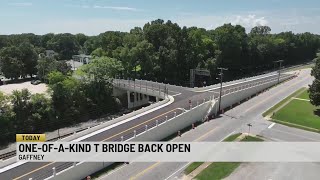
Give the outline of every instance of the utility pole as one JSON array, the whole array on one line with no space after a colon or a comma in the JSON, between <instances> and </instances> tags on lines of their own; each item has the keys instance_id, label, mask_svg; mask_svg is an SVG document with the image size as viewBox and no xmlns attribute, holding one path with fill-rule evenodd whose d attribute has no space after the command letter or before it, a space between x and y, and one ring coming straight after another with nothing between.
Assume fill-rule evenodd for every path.
<instances>
[{"instance_id":1,"label":"utility pole","mask_svg":"<svg viewBox=\"0 0 320 180\"><path fill-rule=\"evenodd\" d=\"M58 137L60 140L60 131L59 133L60 128L58 128ZM57 121L58 120L58 116L56 116Z\"/></svg>"},{"instance_id":2,"label":"utility pole","mask_svg":"<svg viewBox=\"0 0 320 180\"><path fill-rule=\"evenodd\" d=\"M252 127L252 125L253 124L249 123L247 125L249 129L248 134L249 137L250 135L250 127Z\"/></svg>"},{"instance_id":3,"label":"utility pole","mask_svg":"<svg viewBox=\"0 0 320 180\"><path fill-rule=\"evenodd\" d=\"M280 82L280 76L282 64L283 61L284 63L284 60L277 60L279 61L274 61L274 63L279 63L280 65L279 64L278 77L278 85Z\"/></svg>"},{"instance_id":4,"label":"utility pole","mask_svg":"<svg viewBox=\"0 0 320 180\"><path fill-rule=\"evenodd\" d=\"M223 71L225 70L229 70L226 68L218 67L220 68L216 68L220 70L220 75L219 73L220 77L220 89L219 100L218 113L220 113L221 109L221 102L222 90L223 76Z\"/></svg>"}]
</instances>

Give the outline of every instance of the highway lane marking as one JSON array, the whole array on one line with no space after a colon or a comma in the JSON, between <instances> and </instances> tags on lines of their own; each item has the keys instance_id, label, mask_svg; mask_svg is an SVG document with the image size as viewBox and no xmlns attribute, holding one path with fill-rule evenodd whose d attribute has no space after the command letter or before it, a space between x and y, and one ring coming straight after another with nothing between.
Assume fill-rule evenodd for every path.
<instances>
[{"instance_id":1,"label":"highway lane marking","mask_svg":"<svg viewBox=\"0 0 320 180\"><path fill-rule=\"evenodd\" d=\"M278 91L272 95L263 100L259 102L247 109L244 113L246 113L254 108L255 108L261 104L269 100L273 97L286 90L294 86L302 81L304 81L304 80L309 78L310 77L306 77L302 79L297 81L297 82L294 83L289 86L284 87L282 90Z\"/></svg>"},{"instance_id":2,"label":"highway lane marking","mask_svg":"<svg viewBox=\"0 0 320 180\"><path fill-rule=\"evenodd\" d=\"M116 134L114 134L114 135L103 140L102 141L102 142L110 139L126 132L128 132L128 131L140 126L149 122L162 116L169 113L174 111L178 109L178 110L182 110L178 108L176 108L174 109L169 111L165 113L159 115L153 118L148 120L149 121L145 121L141 123L130 128Z\"/></svg>"},{"instance_id":3,"label":"highway lane marking","mask_svg":"<svg viewBox=\"0 0 320 180\"><path fill-rule=\"evenodd\" d=\"M137 174L129 178L131 180L133 180L144 174L150 170L151 170L160 164L160 162L158 162L154 164L145 169Z\"/></svg>"},{"instance_id":4,"label":"highway lane marking","mask_svg":"<svg viewBox=\"0 0 320 180\"><path fill-rule=\"evenodd\" d=\"M104 141L114 137L123 133L129 131L129 130L141 125L146 123L152 120L154 120L154 119L169 113L173 111L178 109L180 110L182 109L177 108L175 109L174 109L165 113L162 114L149 120L139 124L126 130L116 134L110 137L103 140L101 141ZM56 162L52 162L48 164L38 168L30 172L20 176L14 179L14 180L19 179L33 173L42 169Z\"/></svg>"},{"instance_id":5,"label":"highway lane marking","mask_svg":"<svg viewBox=\"0 0 320 180\"><path fill-rule=\"evenodd\" d=\"M169 95L173 97L181 95L183 93L179 93L174 95Z\"/></svg>"},{"instance_id":6,"label":"highway lane marking","mask_svg":"<svg viewBox=\"0 0 320 180\"><path fill-rule=\"evenodd\" d=\"M192 163L190 162L186 164L173 173L165 179L163 180L168 180L169 179L177 173L186 167L190 164Z\"/></svg>"},{"instance_id":7,"label":"highway lane marking","mask_svg":"<svg viewBox=\"0 0 320 180\"><path fill-rule=\"evenodd\" d=\"M165 179L163 180L168 180L169 179L180 171L185 168L190 164L193 162L188 162L188 163L184 165L180 168ZM230 135L235 133L235 131L232 132L220 140L221 141L222 141L226 138L230 136Z\"/></svg>"},{"instance_id":8,"label":"highway lane marking","mask_svg":"<svg viewBox=\"0 0 320 180\"><path fill-rule=\"evenodd\" d=\"M33 173L46 167L56 162L52 162L50 163L45 165L31 171L27 173L13 179L13 180L17 180L22 178Z\"/></svg>"},{"instance_id":9,"label":"highway lane marking","mask_svg":"<svg viewBox=\"0 0 320 180\"><path fill-rule=\"evenodd\" d=\"M16 162L18 163L14 163L7 166L4 166L4 167L0 169L0 174L6 171L21 165L25 163L26 162ZM2 160L0 160L0 163L5 162Z\"/></svg>"},{"instance_id":10,"label":"highway lane marking","mask_svg":"<svg viewBox=\"0 0 320 180\"><path fill-rule=\"evenodd\" d=\"M277 123L272 123L269 127L268 125L268 129L270 129Z\"/></svg>"},{"instance_id":11,"label":"highway lane marking","mask_svg":"<svg viewBox=\"0 0 320 180\"><path fill-rule=\"evenodd\" d=\"M319 141L319 139L315 139L300 135L289 132L284 131L276 129L273 129L273 131L275 131L286 134L293 136L299 137L302 138L313 141Z\"/></svg>"},{"instance_id":12,"label":"highway lane marking","mask_svg":"<svg viewBox=\"0 0 320 180\"><path fill-rule=\"evenodd\" d=\"M170 111L169 111L151 119L145 122L141 123L140 124L130 128L122 132L112 136L101 141L105 141L114 137L130 130L152 120L161 116L163 116L163 115L173 111L177 109L175 109ZM38 168L26 174L20 176L14 179L19 179L33 173L34 172L35 172L44 168L56 162L52 162L48 164ZM215 128L213 129L202 136L199 138L195 140L197 140L202 138L203 137L204 137L210 133L214 130L215 130ZM155 165L156 166L161 163L159 163L159 162L155 164L146 169L145 168L146 172L147 172L149 168L151 169L155 168L153 166ZM288 88L291 87L299 82L301 81L299 81L294 84L288 87ZM308 78L309 77L303 79L303 80ZM145 171L140 172L139 174L143 172ZM246 113L248 111L247 109Z\"/></svg>"},{"instance_id":13,"label":"highway lane marking","mask_svg":"<svg viewBox=\"0 0 320 180\"><path fill-rule=\"evenodd\" d=\"M105 175L101 177L98 177L98 179L103 179L110 175L111 175L120 170L127 166L127 164L124 164L119 167L111 171Z\"/></svg>"},{"instance_id":14,"label":"highway lane marking","mask_svg":"<svg viewBox=\"0 0 320 180\"><path fill-rule=\"evenodd\" d=\"M149 171L153 169L162 163L160 162L158 162L154 164L145 169L132 177L128 178L131 180L134 180L143 175ZM202 140L209 135L214 131L218 129L217 128L213 128L213 129L204 134L198 138L192 141L193 142L201 141ZM223 141L226 137L230 136L230 135L235 133L235 131L234 131L230 133L226 136L224 137L219 141ZM172 176L178 172L179 170L177 171L176 172L172 174L167 178L166 179L170 178L170 176ZM184 167L179 169L183 169L186 165L185 164ZM191 163L190 161L187 165L190 164Z\"/></svg>"}]
</instances>

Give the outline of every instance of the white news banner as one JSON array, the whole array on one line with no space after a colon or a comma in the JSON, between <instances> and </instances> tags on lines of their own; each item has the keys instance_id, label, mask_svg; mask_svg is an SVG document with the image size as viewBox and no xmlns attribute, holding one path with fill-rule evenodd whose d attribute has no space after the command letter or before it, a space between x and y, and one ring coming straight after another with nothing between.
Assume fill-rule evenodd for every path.
<instances>
[{"instance_id":1,"label":"white news banner","mask_svg":"<svg viewBox=\"0 0 320 180\"><path fill-rule=\"evenodd\" d=\"M21 142L17 144L17 161L45 162L77 162L81 161L96 162L320 162L320 142L53 142L33 143Z\"/></svg>"}]
</instances>

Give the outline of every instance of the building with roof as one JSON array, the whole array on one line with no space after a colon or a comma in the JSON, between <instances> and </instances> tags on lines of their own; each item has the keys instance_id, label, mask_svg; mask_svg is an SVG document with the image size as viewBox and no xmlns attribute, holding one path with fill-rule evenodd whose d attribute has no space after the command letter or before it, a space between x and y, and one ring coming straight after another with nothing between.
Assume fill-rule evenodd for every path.
<instances>
[{"instance_id":1,"label":"building with roof","mask_svg":"<svg viewBox=\"0 0 320 180\"><path fill-rule=\"evenodd\" d=\"M73 60L81 63L86 64L90 63L90 62L92 58L92 56L83 54L79 54L81 55L73 55L72 58Z\"/></svg>"}]
</instances>

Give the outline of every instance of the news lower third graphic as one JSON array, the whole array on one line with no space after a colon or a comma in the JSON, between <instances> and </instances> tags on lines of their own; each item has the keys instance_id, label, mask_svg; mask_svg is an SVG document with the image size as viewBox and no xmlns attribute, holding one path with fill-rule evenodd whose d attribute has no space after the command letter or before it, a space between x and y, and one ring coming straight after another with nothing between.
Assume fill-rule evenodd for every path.
<instances>
[{"instance_id":1,"label":"news lower third graphic","mask_svg":"<svg viewBox=\"0 0 320 180\"><path fill-rule=\"evenodd\" d=\"M320 162L320 142L59 142L45 142L45 135L41 134L17 134L17 161L42 162L78 162L82 161L95 162Z\"/></svg>"}]
</instances>

